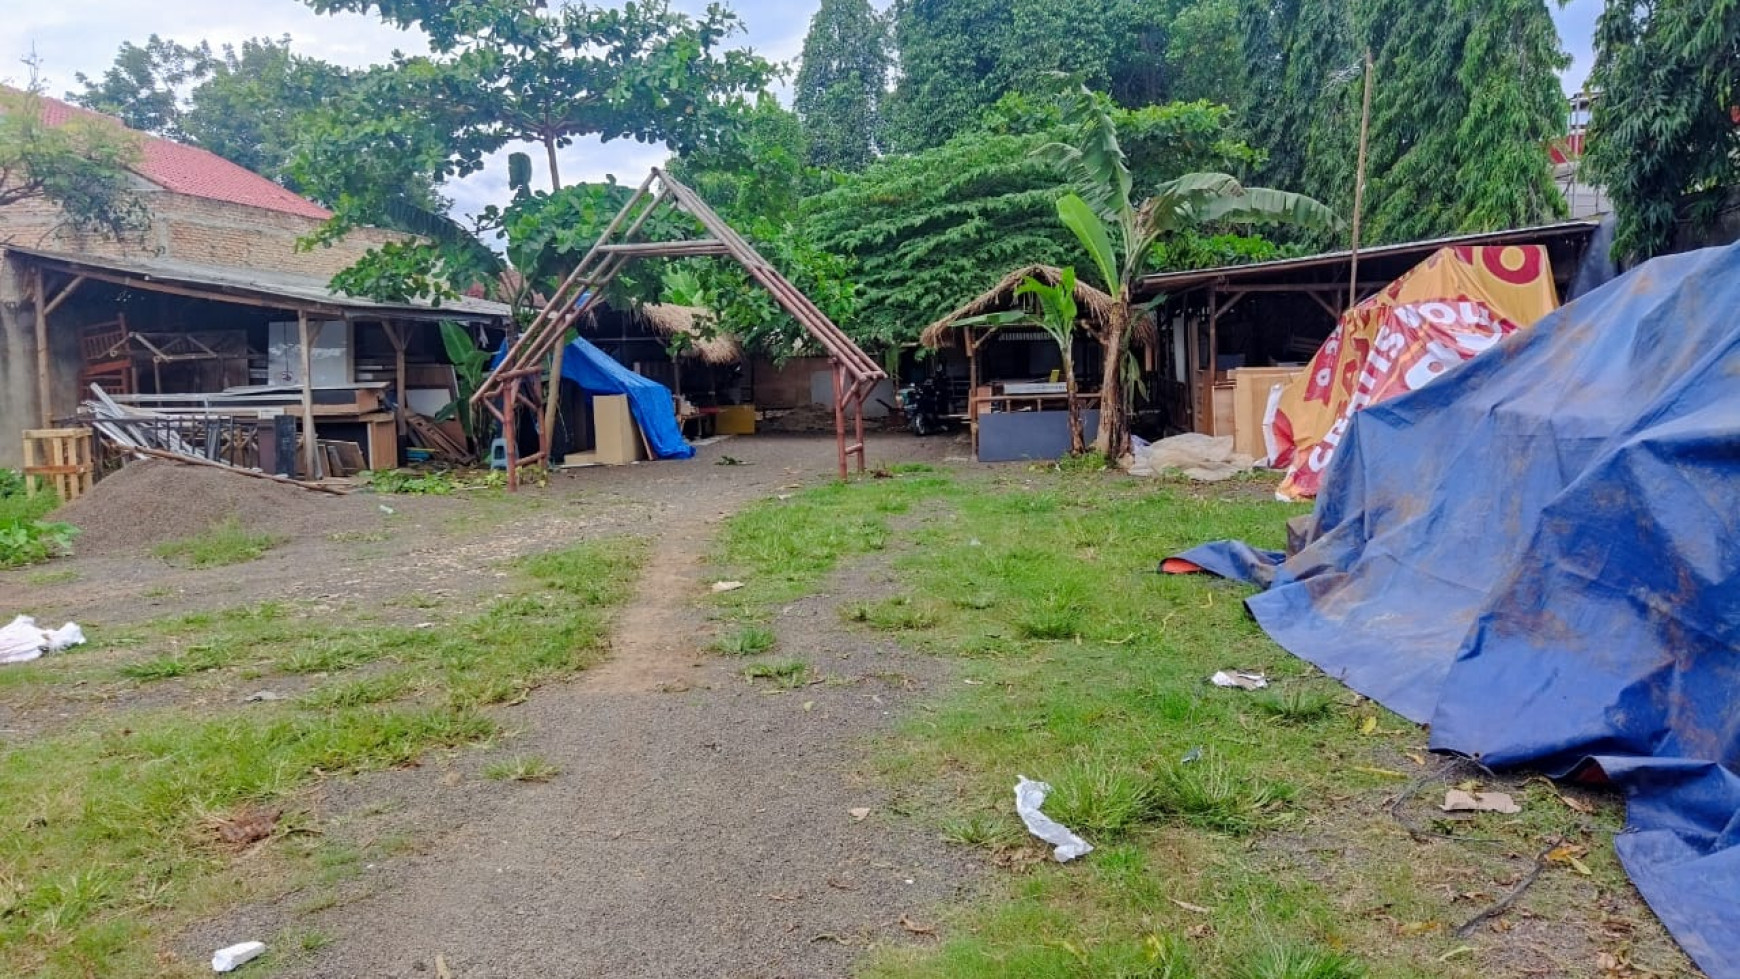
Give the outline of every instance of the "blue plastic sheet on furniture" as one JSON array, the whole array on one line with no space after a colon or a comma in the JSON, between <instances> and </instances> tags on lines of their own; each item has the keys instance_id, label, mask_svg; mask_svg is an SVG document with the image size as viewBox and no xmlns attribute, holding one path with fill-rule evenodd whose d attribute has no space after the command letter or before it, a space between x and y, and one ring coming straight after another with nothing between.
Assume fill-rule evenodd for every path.
<instances>
[{"instance_id":1,"label":"blue plastic sheet on furniture","mask_svg":"<svg viewBox=\"0 0 1740 979\"><path fill-rule=\"evenodd\" d=\"M1285 648L1412 720L1431 723L1433 748L1473 756L1492 766L1526 766L1562 776L1596 766L1628 795L1627 825L1615 848L1636 886L1689 955L1714 979L1740 976L1740 245L1656 259L1591 292L1427 387L1358 413L1316 503L1313 540L1291 559L1234 542L1211 543L1179 556L1205 569L1264 586L1246 605L1263 628Z\"/></svg>"},{"instance_id":2,"label":"blue plastic sheet on furniture","mask_svg":"<svg viewBox=\"0 0 1740 979\"><path fill-rule=\"evenodd\" d=\"M635 373L583 338L577 338L568 345L563 358L562 372L564 379L571 381L588 394L627 394L631 414L645 436L656 459L690 459L696 452L683 436L676 418L672 393L666 386ZM492 369L502 361L507 349L505 344L492 361Z\"/></svg>"}]
</instances>

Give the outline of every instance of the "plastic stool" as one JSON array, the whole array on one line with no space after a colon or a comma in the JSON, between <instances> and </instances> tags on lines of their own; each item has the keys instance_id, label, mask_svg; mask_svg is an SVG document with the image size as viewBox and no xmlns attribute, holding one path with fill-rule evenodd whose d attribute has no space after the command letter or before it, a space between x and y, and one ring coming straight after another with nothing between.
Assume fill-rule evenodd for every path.
<instances>
[{"instance_id":1,"label":"plastic stool","mask_svg":"<svg viewBox=\"0 0 1740 979\"><path fill-rule=\"evenodd\" d=\"M490 457L490 465L492 469L504 471L507 467L507 448L505 439L496 437L491 444Z\"/></svg>"}]
</instances>

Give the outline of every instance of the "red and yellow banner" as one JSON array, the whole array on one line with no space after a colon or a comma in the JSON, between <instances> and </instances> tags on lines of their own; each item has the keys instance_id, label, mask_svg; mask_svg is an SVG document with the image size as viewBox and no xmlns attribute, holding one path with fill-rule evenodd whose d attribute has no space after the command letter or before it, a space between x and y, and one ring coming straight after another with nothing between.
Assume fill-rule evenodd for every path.
<instances>
[{"instance_id":1,"label":"red and yellow banner","mask_svg":"<svg viewBox=\"0 0 1740 979\"><path fill-rule=\"evenodd\" d=\"M1313 358L1308 370L1283 391L1271 432L1278 447L1273 464L1288 471L1277 493L1287 499L1315 498L1324 473L1355 411L1428 384L1447 369L1490 348L1506 335L1532 325L1558 305L1551 268L1543 245L1446 247L1346 313Z\"/></svg>"}]
</instances>

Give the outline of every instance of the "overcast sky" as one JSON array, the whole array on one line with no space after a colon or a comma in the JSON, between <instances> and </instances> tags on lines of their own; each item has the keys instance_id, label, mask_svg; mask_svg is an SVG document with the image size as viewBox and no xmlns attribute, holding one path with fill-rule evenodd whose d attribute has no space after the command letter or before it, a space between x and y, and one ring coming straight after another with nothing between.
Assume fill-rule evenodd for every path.
<instances>
[{"instance_id":1,"label":"overcast sky","mask_svg":"<svg viewBox=\"0 0 1740 979\"><path fill-rule=\"evenodd\" d=\"M394 50L423 53L421 34L401 32L361 15L318 15L294 0L7 0L6 27L0 34L0 81L21 82L26 70L22 62L34 49L49 93L58 96L75 87L75 73L100 74L123 41L142 43L152 32L188 45L205 39L216 46L258 36L291 35L298 52L354 67L388 59ZM773 61L795 61L817 0L735 0L732 4L746 23L747 33L738 40ZM594 141L567 148L561 161L564 181L597 180L609 172L632 184L666 156L664 149L619 140L604 145ZM1563 78L1568 92L1580 87L1590 67L1590 40L1602 0L1571 0L1563 9L1549 0L1566 48L1575 61ZM449 189L460 211L468 213L507 198L505 163L497 160L484 171ZM692 13L702 12L707 0L674 0L674 6ZM533 155L535 167L543 168L542 152Z\"/></svg>"}]
</instances>

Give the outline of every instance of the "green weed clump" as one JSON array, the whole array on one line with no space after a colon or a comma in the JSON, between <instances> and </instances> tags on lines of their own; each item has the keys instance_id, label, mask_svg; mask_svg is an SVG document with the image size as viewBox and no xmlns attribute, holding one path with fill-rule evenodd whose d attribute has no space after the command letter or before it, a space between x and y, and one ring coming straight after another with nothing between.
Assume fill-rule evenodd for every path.
<instances>
[{"instance_id":1,"label":"green weed clump","mask_svg":"<svg viewBox=\"0 0 1740 979\"><path fill-rule=\"evenodd\" d=\"M795 689L809 683L810 669L807 663L800 660L786 660L773 662L755 663L744 668L743 675L752 680L767 680L780 689Z\"/></svg>"},{"instance_id":2,"label":"green weed clump","mask_svg":"<svg viewBox=\"0 0 1740 979\"><path fill-rule=\"evenodd\" d=\"M723 654L733 656L750 656L759 655L772 649L776 645L777 637L773 630L765 626L752 624L746 624L720 636L713 644L715 650Z\"/></svg>"},{"instance_id":3,"label":"green weed clump","mask_svg":"<svg viewBox=\"0 0 1740 979\"><path fill-rule=\"evenodd\" d=\"M23 478L14 470L0 470L0 569L24 566L38 563L69 554L78 529L68 524L44 519L59 503L53 492L45 489L34 496L24 496Z\"/></svg>"},{"instance_id":4,"label":"green weed clump","mask_svg":"<svg viewBox=\"0 0 1740 979\"><path fill-rule=\"evenodd\" d=\"M233 565L257 559L285 540L282 536L250 531L242 526L238 518L231 516L198 534L160 544L152 550L155 555L173 565L189 568L207 568Z\"/></svg>"},{"instance_id":5,"label":"green weed clump","mask_svg":"<svg viewBox=\"0 0 1740 979\"><path fill-rule=\"evenodd\" d=\"M537 756L517 756L512 758L492 763L486 766L483 771L486 778L496 781L509 781L539 783L550 781L560 774L560 769L553 764Z\"/></svg>"}]
</instances>

